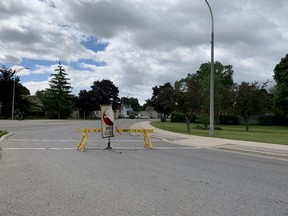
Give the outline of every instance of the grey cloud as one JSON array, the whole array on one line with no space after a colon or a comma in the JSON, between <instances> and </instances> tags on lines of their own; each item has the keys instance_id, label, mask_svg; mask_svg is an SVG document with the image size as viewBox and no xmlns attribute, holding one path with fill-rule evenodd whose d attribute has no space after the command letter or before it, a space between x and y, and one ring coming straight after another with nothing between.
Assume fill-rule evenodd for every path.
<instances>
[{"instance_id":1,"label":"grey cloud","mask_svg":"<svg viewBox=\"0 0 288 216\"><path fill-rule=\"evenodd\" d=\"M9 59L14 62L24 57L29 58L52 60L61 58L70 61L79 62L80 59L96 59L107 63L103 68L95 67L95 73L102 72L101 76L108 74L112 81L119 83L120 92L128 92L132 89L145 89L146 97L143 92L134 91L142 100L150 97L148 90L157 85L161 85L166 82L174 83L176 80L196 71L202 63L210 61L211 20L208 8L204 0L197 1L185 0L120 0L46 0L42 2L24 0L20 1L13 0L9 1L0 1L0 22L6 23L8 19L14 26L5 26L0 29L0 44L4 49L1 59ZM234 80L239 81L245 80L249 81L272 79L273 70L275 66L287 52L288 27L287 16L288 4L287 0L231 0L209 0L214 14L215 28L215 59L225 64L232 64L235 72ZM108 44L107 48L103 51L95 53L80 44L88 37L96 38ZM25 31L18 31L19 27ZM15 55L15 59L10 58Z\"/></svg>"},{"instance_id":2,"label":"grey cloud","mask_svg":"<svg viewBox=\"0 0 288 216\"><path fill-rule=\"evenodd\" d=\"M95 2L85 2L76 4L71 4L69 10L67 10L68 18L72 23L76 23L79 29L83 30L91 34L96 33L97 37L112 38L116 36L120 30L121 31L130 30L134 28L140 28L145 24L141 19L141 14L137 14L133 13L133 9L130 4L126 4L125 1L114 2L104 1L97 1Z\"/></svg>"},{"instance_id":3,"label":"grey cloud","mask_svg":"<svg viewBox=\"0 0 288 216\"><path fill-rule=\"evenodd\" d=\"M14 29L2 27L0 31L1 36L0 37L3 42L16 43L21 43L30 45L34 43L40 42L40 38L38 33L32 31L26 30L21 31Z\"/></svg>"}]
</instances>

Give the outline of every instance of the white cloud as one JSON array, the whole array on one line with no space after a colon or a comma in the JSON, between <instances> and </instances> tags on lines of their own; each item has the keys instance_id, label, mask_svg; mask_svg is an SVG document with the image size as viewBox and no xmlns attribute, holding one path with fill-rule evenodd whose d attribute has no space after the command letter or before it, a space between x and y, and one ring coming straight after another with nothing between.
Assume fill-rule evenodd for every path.
<instances>
[{"instance_id":1,"label":"white cloud","mask_svg":"<svg viewBox=\"0 0 288 216\"><path fill-rule=\"evenodd\" d=\"M47 81L40 81L36 82L34 81L30 81L22 84L24 85L24 86L29 89L31 95L35 94L37 91L44 90L49 87L49 82Z\"/></svg>"},{"instance_id":2,"label":"white cloud","mask_svg":"<svg viewBox=\"0 0 288 216\"><path fill-rule=\"evenodd\" d=\"M119 88L121 96L137 97L142 102L151 97L152 87L169 82L173 84L176 80L196 71L202 63L210 61L210 45L211 23L209 11L205 1L177 0L125 0L121 1L113 0L24 0L5 0L0 2L0 44L1 48L0 63L20 64L23 59L45 60L54 61L62 60L72 63L79 63L78 67L65 65L76 95L80 89L89 89L95 80L109 79L115 83ZM209 0L214 15L215 25L215 59L225 64L233 65L235 81L264 81L268 79L272 80L274 67L287 52L288 24L286 19L288 4L287 0L247 0L239 1ZM85 47L81 42L93 37L109 45L105 50L96 53ZM31 80L34 74L47 74L47 80L49 75L58 65L36 65L30 72ZM82 59L105 62L104 66L99 67L92 63L81 63ZM37 87L37 82L28 82L24 84L33 92ZM41 81L38 86L45 86Z\"/></svg>"}]
</instances>

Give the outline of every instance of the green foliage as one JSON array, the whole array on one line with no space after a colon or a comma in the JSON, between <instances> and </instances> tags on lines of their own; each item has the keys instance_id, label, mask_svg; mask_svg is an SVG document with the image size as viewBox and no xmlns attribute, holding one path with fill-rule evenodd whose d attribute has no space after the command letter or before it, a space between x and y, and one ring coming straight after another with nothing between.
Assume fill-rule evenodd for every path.
<instances>
[{"instance_id":1,"label":"green foliage","mask_svg":"<svg viewBox=\"0 0 288 216\"><path fill-rule=\"evenodd\" d=\"M167 117L173 110L175 106L175 98L174 100L175 92L173 86L168 82L163 85L158 87L158 86L152 87L153 93L151 100L149 100L149 105L153 106L157 112L164 114L165 117Z\"/></svg>"},{"instance_id":2,"label":"green foliage","mask_svg":"<svg viewBox=\"0 0 288 216\"><path fill-rule=\"evenodd\" d=\"M27 96L26 98L29 103L28 112L27 114L32 115L40 115L44 116L44 107L42 102L36 95L34 96Z\"/></svg>"},{"instance_id":3,"label":"green foliage","mask_svg":"<svg viewBox=\"0 0 288 216\"><path fill-rule=\"evenodd\" d=\"M186 120L185 119L185 115L183 113L179 112L174 112L172 113L171 114L171 122L185 122Z\"/></svg>"},{"instance_id":4,"label":"green foliage","mask_svg":"<svg viewBox=\"0 0 288 216\"><path fill-rule=\"evenodd\" d=\"M210 118L209 120L209 115L205 113L199 113L197 116L197 121L202 124L203 124L204 128L208 128L209 122Z\"/></svg>"},{"instance_id":5,"label":"green foliage","mask_svg":"<svg viewBox=\"0 0 288 216\"><path fill-rule=\"evenodd\" d=\"M285 57L281 59L280 63L277 64L274 69L274 79L276 82L275 102L275 106L279 108L283 114L288 114L288 55L287 53Z\"/></svg>"},{"instance_id":6,"label":"green foliage","mask_svg":"<svg viewBox=\"0 0 288 216\"><path fill-rule=\"evenodd\" d=\"M128 106L126 107L131 107L133 111L138 112L140 111L141 107L137 98L129 97L130 98L126 97L122 97L121 100L121 102L122 104Z\"/></svg>"},{"instance_id":7,"label":"green foliage","mask_svg":"<svg viewBox=\"0 0 288 216\"><path fill-rule=\"evenodd\" d=\"M261 125L265 125L269 126L269 125L273 126L271 125L278 126L276 125L280 126L282 125L283 126L288 125L288 117L285 115L263 115L258 118L260 126Z\"/></svg>"},{"instance_id":8,"label":"green foliage","mask_svg":"<svg viewBox=\"0 0 288 216\"><path fill-rule=\"evenodd\" d=\"M129 116L130 119L135 119L135 115L131 114Z\"/></svg>"},{"instance_id":9,"label":"green foliage","mask_svg":"<svg viewBox=\"0 0 288 216\"><path fill-rule=\"evenodd\" d=\"M233 75L234 73L232 65L222 65L220 62L216 61L214 65L214 71L215 69L214 78L214 103L215 115L216 123L219 124L219 115L217 114L231 112L234 101L235 95L235 84L233 80ZM201 65L199 69L195 73L196 80L199 82L202 94L203 99L201 107L201 112L209 113L210 103L210 69L211 65L209 62Z\"/></svg>"},{"instance_id":10,"label":"green foliage","mask_svg":"<svg viewBox=\"0 0 288 216\"><path fill-rule=\"evenodd\" d=\"M0 138L5 135L8 134L8 133L9 132L5 131L0 130Z\"/></svg>"},{"instance_id":11,"label":"green foliage","mask_svg":"<svg viewBox=\"0 0 288 216\"><path fill-rule=\"evenodd\" d=\"M237 125L239 124L239 120L238 116L234 115L221 115L219 116L220 124L231 125Z\"/></svg>"},{"instance_id":12,"label":"green foliage","mask_svg":"<svg viewBox=\"0 0 288 216\"><path fill-rule=\"evenodd\" d=\"M175 85L175 93L176 107L177 111L181 112L184 114L187 126L187 131L189 132L190 131L190 127L189 125L194 115L195 116L201 109L201 105L203 102L203 92L200 83L199 83L195 74L191 75L189 73L187 77L175 82L174 87Z\"/></svg>"},{"instance_id":13,"label":"green foliage","mask_svg":"<svg viewBox=\"0 0 288 216\"><path fill-rule=\"evenodd\" d=\"M88 92L85 90L80 90L80 91L77 98L75 102L75 106L81 110L86 111L92 111L94 110L93 105L89 92Z\"/></svg>"},{"instance_id":14,"label":"green foliage","mask_svg":"<svg viewBox=\"0 0 288 216\"><path fill-rule=\"evenodd\" d=\"M92 112L90 111L100 110L100 105L105 104L110 104L112 101L112 106L114 110L118 108L120 104L120 99L118 96L119 92L118 87L115 86L112 81L103 79L105 80L99 81L95 81L91 87L91 90L87 91L85 90L81 90L75 103L76 107L85 112L85 111Z\"/></svg>"},{"instance_id":15,"label":"green foliage","mask_svg":"<svg viewBox=\"0 0 288 216\"><path fill-rule=\"evenodd\" d=\"M252 83L247 82L243 82L238 86L236 99L235 104L235 109L240 115L244 117L246 124L246 131L250 130L249 129L249 125L248 121L250 116L253 114L260 114L265 110L267 101L267 91L256 82Z\"/></svg>"},{"instance_id":16,"label":"green foliage","mask_svg":"<svg viewBox=\"0 0 288 216\"><path fill-rule=\"evenodd\" d=\"M3 65L0 70L0 91L1 113L1 117L4 118L8 118L11 116L12 106L13 95L14 77L15 79L15 92L14 111L18 110L26 113L28 109L29 103L26 99L25 95L26 96L30 94L29 90L20 83L20 79L18 76L14 76L17 72L17 70L10 69L6 68L7 67Z\"/></svg>"},{"instance_id":17,"label":"green foliage","mask_svg":"<svg viewBox=\"0 0 288 216\"><path fill-rule=\"evenodd\" d=\"M58 70L57 68L55 73L50 76L54 77L49 81L50 88L49 88L42 92L43 100L43 104L46 111L47 111L50 118L57 118L59 119L68 118L71 114L73 110L72 98L71 91L72 88L70 83L68 82L69 78L66 77L68 73L65 73L65 69L63 69L61 63L59 62Z\"/></svg>"}]
</instances>

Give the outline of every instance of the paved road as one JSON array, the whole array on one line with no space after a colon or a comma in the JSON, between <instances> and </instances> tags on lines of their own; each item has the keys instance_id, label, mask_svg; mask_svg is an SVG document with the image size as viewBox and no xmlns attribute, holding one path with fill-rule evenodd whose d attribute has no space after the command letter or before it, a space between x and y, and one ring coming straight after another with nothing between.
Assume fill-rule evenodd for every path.
<instances>
[{"instance_id":1,"label":"paved road","mask_svg":"<svg viewBox=\"0 0 288 216\"><path fill-rule=\"evenodd\" d=\"M74 149L82 134L76 134L76 127L99 127L99 121L1 121L0 123L0 130L8 130L15 133L0 143L1 150L0 169L0 215L11 216L17 215L58 216L84 216L97 215L101 216L126 215L144 216L151 215L192 216L233 216L254 215L269 216L273 215L288 216L288 162L284 160L257 157L194 147L184 147L165 142L161 140L152 139L153 145L158 148L151 150L143 149L143 137L126 134L119 135L111 141L114 151L101 150L107 146L107 139L101 139L100 134L90 134L87 144L87 150L83 153ZM133 124L134 120L120 120L116 122L119 127L128 127Z\"/></svg>"}]
</instances>

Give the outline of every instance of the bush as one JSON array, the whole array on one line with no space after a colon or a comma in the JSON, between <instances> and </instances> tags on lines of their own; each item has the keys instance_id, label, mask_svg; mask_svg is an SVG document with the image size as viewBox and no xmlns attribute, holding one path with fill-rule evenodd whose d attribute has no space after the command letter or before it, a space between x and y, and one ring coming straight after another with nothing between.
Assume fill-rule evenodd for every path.
<instances>
[{"instance_id":1,"label":"bush","mask_svg":"<svg viewBox=\"0 0 288 216\"><path fill-rule=\"evenodd\" d=\"M266 116L261 116L258 118L259 122L260 125L275 126L287 126L288 124L288 117L284 115L264 115Z\"/></svg>"},{"instance_id":2,"label":"bush","mask_svg":"<svg viewBox=\"0 0 288 216\"><path fill-rule=\"evenodd\" d=\"M220 120L220 124L235 125L239 125L239 120L238 116L231 115L227 116L229 115L220 115L219 120Z\"/></svg>"},{"instance_id":3,"label":"bush","mask_svg":"<svg viewBox=\"0 0 288 216\"><path fill-rule=\"evenodd\" d=\"M204 128L207 128L209 123L209 115L204 113L200 113L202 114L198 114L197 117L197 121L202 124L203 124Z\"/></svg>"},{"instance_id":4,"label":"bush","mask_svg":"<svg viewBox=\"0 0 288 216\"><path fill-rule=\"evenodd\" d=\"M129 115L130 120L131 119L135 119L135 115L131 115L133 114Z\"/></svg>"},{"instance_id":5,"label":"bush","mask_svg":"<svg viewBox=\"0 0 288 216\"><path fill-rule=\"evenodd\" d=\"M211 128L207 125L196 125L198 126L194 127L195 129L202 130L208 130ZM218 126L216 126L215 125L214 130L222 130L222 128Z\"/></svg>"},{"instance_id":6,"label":"bush","mask_svg":"<svg viewBox=\"0 0 288 216\"><path fill-rule=\"evenodd\" d=\"M185 117L186 116L182 113L178 112L173 112L171 115L171 122L186 122Z\"/></svg>"}]
</instances>

